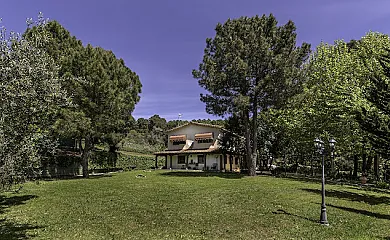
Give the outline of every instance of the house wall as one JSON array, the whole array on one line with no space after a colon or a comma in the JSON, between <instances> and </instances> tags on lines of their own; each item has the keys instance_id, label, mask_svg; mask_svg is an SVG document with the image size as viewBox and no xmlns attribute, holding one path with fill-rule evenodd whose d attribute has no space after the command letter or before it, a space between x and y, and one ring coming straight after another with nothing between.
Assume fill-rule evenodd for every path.
<instances>
[{"instance_id":1,"label":"house wall","mask_svg":"<svg viewBox=\"0 0 390 240\"><path fill-rule=\"evenodd\" d=\"M173 135L185 135L187 136L187 140L192 140L194 141L193 146L191 149L206 149L213 145L218 138L219 134L221 133L220 129L211 127L202 126L191 124L188 125L183 127L172 131L168 133L168 150L179 150L183 148L185 144L175 145L170 141L169 142L169 137ZM195 139L195 134L204 133L208 133L210 132L214 133L213 134L213 142L211 143L198 143Z\"/></svg>"}]
</instances>

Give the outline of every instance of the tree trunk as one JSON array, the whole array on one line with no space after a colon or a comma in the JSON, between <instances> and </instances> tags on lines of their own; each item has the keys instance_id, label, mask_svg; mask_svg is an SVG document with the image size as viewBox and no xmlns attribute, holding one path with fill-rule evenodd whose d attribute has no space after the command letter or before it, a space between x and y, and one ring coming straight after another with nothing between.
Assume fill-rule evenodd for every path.
<instances>
[{"instance_id":1,"label":"tree trunk","mask_svg":"<svg viewBox=\"0 0 390 240\"><path fill-rule=\"evenodd\" d=\"M364 152L362 155L362 161L363 159L362 166L362 175L364 176L366 175L367 165L367 156Z\"/></svg>"},{"instance_id":2,"label":"tree trunk","mask_svg":"<svg viewBox=\"0 0 390 240\"><path fill-rule=\"evenodd\" d=\"M92 150L93 146L92 142L90 138L91 137L86 137L85 140L85 146L83 150L82 156L82 160L83 176L84 178L88 178L89 175L88 170L88 162L91 150Z\"/></svg>"},{"instance_id":3,"label":"tree trunk","mask_svg":"<svg viewBox=\"0 0 390 240\"><path fill-rule=\"evenodd\" d=\"M118 153L117 152L118 148L117 145L111 145L109 146L109 150L108 154L109 158L108 167L112 167L115 168L116 166L117 161L118 157Z\"/></svg>"},{"instance_id":4,"label":"tree trunk","mask_svg":"<svg viewBox=\"0 0 390 240\"><path fill-rule=\"evenodd\" d=\"M313 176L315 175L314 172L313 159L313 155L310 159L311 171L311 176L315 177Z\"/></svg>"},{"instance_id":5,"label":"tree trunk","mask_svg":"<svg viewBox=\"0 0 390 240\"><path fill-rule=\"evenodd\" d=\"M250 136L249 119L249 112L247 109L244 113L244 120L246 144L246 155L247 165L249 169L249 174L250 174L252 162L251 159L251 145Z\"/></svg>"},{"instance_id":6,"label":"tree trunk","mask_svg":"<svg viewBox=\"0 0 390 240\"><path fill-rule=\"evenodd\" d=\"M253 143L251 157L251 162L249 174L251 176L256 176L257 155L257 130L258 132L257 125L258 108L257 97L257 90L255 90L253 103L253 107L252 112L253 112L252 121L252 141ZM256 80L256 84L255 88L257 85L257 78Z\"/></svg>"},{"instance_id":7,"label":"tree trunk","mask_svg":"<svg viewBox=\"0 0 390 240\"><path fill-rule=\"evenodd\" d=\"M374 174L377 181L379 181L379 165L378 156L376 153L374 156Z\"/></svg>"},{"instance_id":8,"label":"tree trunk","mask_svg":"<svg viewBox=\"0 0 390 240\"><path fill-rule=\"evenodd\" d=\"M117 153L116 152L118 149L119 148L115 145L110 145L109 148L109 152L113 153Z\"/></svg>"},{"instance_id":9,"label":"tree trunk","mask_svg":"<svg viewBox=\"0 0 390 240\"><path fill-rule=\"evenodd\" d=\"M284 166L285 178L287 175L287 167L286 156L284 153L283 158L284 162Z\"/></svg>"},{"instance_id":10,"label":"tree trunk","mask_svg":"<svg viewBox=\"0 0 390 240\"><path fill-rule=\"evenodd\" d=\"M373 160L373 156L371 155L369 155L367 159L366 171L368 175L369 174L371 173L371 172Z\"/></svg>"},{"instance_id":11,"label":"tree trunk","mask_svg":"<svg viewBox=\"0 0 390 240\"><path fill-rule=\"evenodd\" d=\"M80 136L79 143L79 152L82 153L83 151L82 143L82 139Z\"/></svg>"},{"instance_id":12,"label":"tree trunk","mask_svg":"<svg viewBox=\"0 0 390 240\"><path fill-rule=\"evenodd\" d=\"M357 179L358 169L358 155L354 155L354 165L353 176L355 180Z\"/></svg>"}]
</instances>

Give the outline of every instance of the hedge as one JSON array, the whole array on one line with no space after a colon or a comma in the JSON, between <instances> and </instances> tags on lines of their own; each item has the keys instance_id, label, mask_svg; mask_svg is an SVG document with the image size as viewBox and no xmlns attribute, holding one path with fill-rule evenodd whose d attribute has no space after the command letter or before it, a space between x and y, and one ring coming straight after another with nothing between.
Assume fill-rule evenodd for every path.
<instances>
[{"instance_id":1,"label":"hedge","mask_svg":"<svg viewBox=\"0 0 390 240\"><path fill-rule=\"evenodd\" d=\"M104 170L102 169L111 170L126 170L124 171L135 169L149 169L155 167L155 156L144 156L128 155L120 153L116 153L116 154L104 151L95 151L91 156L89 163L91 170ZM165 160L160 158L158 160L158 167L161 167L165 165Z\"/></svg>"}]
</instances>

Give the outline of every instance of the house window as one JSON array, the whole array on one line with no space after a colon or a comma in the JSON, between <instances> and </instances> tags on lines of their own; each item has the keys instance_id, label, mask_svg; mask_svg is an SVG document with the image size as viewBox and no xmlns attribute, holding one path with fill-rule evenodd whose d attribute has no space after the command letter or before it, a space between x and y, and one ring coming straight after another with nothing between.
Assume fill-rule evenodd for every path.
<instances>
[{"instance_id":1,"label":"house window","mask_svg":"<svg viewBox=\"0 0 390 240\"><path fill-rule=\"evenodd\" d=\"M178 164L185 164L185 156L178 156Z\"/></svg>"},{"instance_id":2,"label":"house window","mask_svg":"<svg viewBox=\"0 0 390 240\"><path fill-rule=\"evenodd\" d=\"M175 141L174 140L173 145L181 145L186 143L186 141Z\"/></svg>"},{"instance_id":3,"label":"house window","mask_svg":"<svg viewBox=\"0 0 390 240\"><path fill-rule=\"evenodd\" d=\"M213 139L200 139L196 141L199 143L212 143L213 141Z\"/></svg>"},{"instance_id":4,"label":"house window","mask_svg":"<svg viewBox=\"0 0 390 240\"><path fill-rule=\"evenodd\" d=\"M198 164L204 164L204 155L198 155Z\"/></svg>"},{"instance_id":5,"label":"house window","mask_svg":"<svg viewBox=\"0 0 390 240\"><path fill-rule=\"evenodd\" d=\"M239 163L239 158L237 157L235 157L235 165L238 165Z\"/></svg>"}]
</instances>

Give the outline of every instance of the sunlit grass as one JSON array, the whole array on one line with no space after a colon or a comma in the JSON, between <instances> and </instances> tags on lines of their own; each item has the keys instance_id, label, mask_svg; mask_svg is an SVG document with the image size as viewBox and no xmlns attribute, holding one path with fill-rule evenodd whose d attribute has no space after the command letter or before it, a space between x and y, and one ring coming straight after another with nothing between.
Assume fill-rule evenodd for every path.
<instances>
[{"instance_id":1,"label":"sunlit grass","mask_svg":"<svg viewBox=\"0 0 390 240\"><path fill-rule=\"evenodd\" d=\"M329 227L318 225L321 198L319 184L265 176L253 177L245 177L233 174L178 173L166 171L145 172L137 171L114 174L110 177L54 181L42 181L38 184L29 182L18 194L7 193L1 197L0 228L0 239L19 239L23 237L30 237L38 239L385 239L390 237L390 193L367 191L349 186L327 185L327 198ZM147 177L136 178L139 173Z\"/></svg>"}]
</instances>

